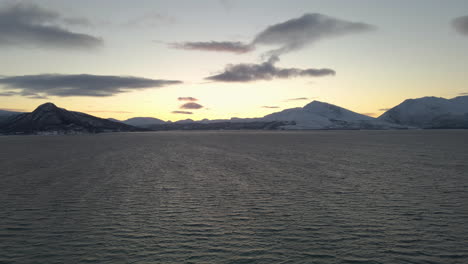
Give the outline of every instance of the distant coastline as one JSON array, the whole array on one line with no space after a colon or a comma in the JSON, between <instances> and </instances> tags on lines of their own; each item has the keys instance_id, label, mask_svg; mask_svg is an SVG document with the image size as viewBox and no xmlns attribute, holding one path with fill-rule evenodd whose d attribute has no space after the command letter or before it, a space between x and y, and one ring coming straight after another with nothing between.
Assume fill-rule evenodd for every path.
<instances>
[{"instance_id":1,"label":"distant coastline","mask_svg":"<svg viewBox=\"0 0 468 264\"><path fill-rule=\"evenodd\" d=\"M91 133L186 130L378 130L401 129L468 129L468 96L461 96L450 99L434 97L427 97L406 100L400 104L388 110L378 118L369 117L332 104L318 101L313 101L303 107L287 109L258 118L237 118L214 120L207 119L196 121L190 119L172 122L149 117L141 118L134 118L124 121L113 119L105 119L82 113L59 108L52 103L43 104L31 113L18 113L3 111L0 120L0 134L9 135L35 134L40 135L75 134Z\"/></svg>"}]
</instances>

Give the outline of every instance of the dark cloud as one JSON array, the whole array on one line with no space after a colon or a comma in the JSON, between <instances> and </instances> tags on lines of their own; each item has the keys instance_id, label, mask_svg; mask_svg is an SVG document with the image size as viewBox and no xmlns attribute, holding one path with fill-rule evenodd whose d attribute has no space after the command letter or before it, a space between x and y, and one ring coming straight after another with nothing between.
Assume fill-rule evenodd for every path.
<instances>
[{"instance_id":1,"label":"dark cloud","mask_svg":"<svg viewBox=\"0 0 468 264\"><path fill-rule=\"evenodd\" d=\"M211 51L220 52L229 52L236 53L240 54L249 52L255 49L254 46L240 42L233 42L225 41L221 42L215 41L208 42L193 42L173 43L168 46L178 49L193 50Z\"/></svg>"},{"instance_id":2,"label":"dark cloud","mask_svg":"<svg viewBox=\"0 0 468 264\"><path fill-rule=\"evenodd\" d=\"M172 113L177 114L194 114L192 112L186 111L172 111Z\"/></svg>"},{"instance_id":3,"label":"dark cloud","mask_svg":"<svg viewBox=\"0 0 468 264\"><path fill-rule=\"evenodd\" d=\"M180 109L199 109L203 108L203 106L197 103L191 102L187 103L186 103L180 106Z\"/></svg>"},{"instance_id":4,"label":"dark cloud","mask_svg":"<svg viewBox=\"0 0 468 264\"><path fill-rule=\"evenodd\" d=\"M466 93L459 93L459 95L464 96L468 95L468 92L464 92Z\"/></svg>"},{"instance_id":5,"label":"dark cloud","mask_svg":"<svg viewBox=\"0 0 468 264\"><path fill-rule=\"evenodd\" d=\"M156 88L174 84L179 84L183 82L172 80L162 80L128 76L111 76L83 74L77 75L45 74L40 75L30 75L7 77L0 78L0 84L6 87L9 91L2 92L7 94L14 93L25 96L60 96L58 97L79 96L104 97L126 92L148 88Z\"/></svg>"},{"instance_id":6,"label":"dark cloud","mask_svg":"<svg viewBox=\"0 0 468 264\"><path fill-rule=\"evenodd\" d=\"M468 16L463 16L461 17L456 18L452 21L452 25L455 29L455 30L461 34L468 36Z\"/></svg>"},{"instance_id":7,"label":"dark cloud","mask_svg":"<svg viewBox=\"0 0 468 264\"><path fill-rule=\"evenodd\" d=\"M261 64L245 64L227 65L223 73L205 78L209 80L223 82L247 82L259 80L270 80L275 78L279 78L283 79L297 77L320 77L330 75L335 75L335 71L330 69L308 69L286 68L278 68L273 65L280 59L276 56L272 56L268 61Z\"/></svg>"},{"instance_id":8,"label":"dark cloud","mask_svg":"<svg viewBox=\"0 0 468 264\"><path fill-rule=\"evenodd\" d=\"M376 113L360 113L360 114L368 116L373 117L377 115Z\"/></svg>"},{"instance_id":9,"label":"dark cloud","mask_svg":"<svg viewBox=\"0 0 468 264\"><path fill-rule=\"evenodd\" d=\"M89 20L85 18L75 17L71 17L69 18L63 18L63 22L69 25L76 26L90 27L94 25L89 21Z\"/></svg>"},{"instance_id":10,"label":"dark cloud","mask_svg":"<svg viewBox=\"0 0 468 264\"><path fill-rule=\"evenodd\" d=\"M198 99L193 97L178 97L178 100L181 101L198 101Z\"/></svg>"},{"instance_id":11,"label":"dark cloud","mask_svg":"<svg viewBox=\"0 0 468 264\"><path fill-rule=\"evenodd\" d=\"M295 101L308 100L313 98L304 97L300 97L298 98L292 98L284 100L286 101Z\"/></svg>"},{"instance_id":12,"label":"dark cloud","mask_svg":"<svg viewBox=\"0 0 468 264\"><path fill-rule=\"evenodd\" d=\"M263 106L260 108L274 109L281 108L278 106Z\"/></svg>"},{"instance_id":13,"label":"dark cloud","mask_svg":"<svg viewBox=\"0 0 468 264\"><path fill-rule=\"evenodd\" d=\"M61 24L81 24L86 23L87 19L73 18L62 18L58 13L44 9L36 5L18 2L17 3L0 7L0 45L17 46L31 46L69 48L94 48L102 45L102 40L93 36L85 34L72 32L64 28Z\"/></svg>"},{"instance_id":14,"label":"dark cloud","mask_svg":"<svg viewBox=\"0 0 468 264\"><path fill-rule=\"evenodd\" d=\"M323 39L345 35L355 33L370 31L375 29L375 26L359 22L354 22L343 20L320 14L316 13L312 14L304 14L303 16L270 26L258 34L253 41L253 44L278 45L281 47L273 51L270 54L278 55L287 52L299 49Z\"/></svg>"},{"instance_id":15,"label":"dark cloud","mask_svg":"<svg viewBox=\"0 0 468 264\"><path fill-rule=\"evenodd\" d=\"M379 111L387 111L391 109L392 108L383 108L379 109Z\"/></svg>"},{"instance_id":16,"label":"dark cloud","mask_svg":"<svg viewBox=\"0 0 468 264\"><path fill-rule=\"evenodd\" d=\"M365 23L348 21L316 13L311 14L305 14L301 17L288 20L284 22L272 25L267 28L256 35L251 43L233 42L228 41L222 42L213 41L209 42L190 42L176 43L169 45L173 48L192 50L199 50L210 51L242 53L253 51L256 45L274 45L279 46L279 48L269 52L268 55L279 55L290 51L297 50L323 39L341 36L349 34L365 32L376 29L375 26Z\"/></svg>"}]
</instances>

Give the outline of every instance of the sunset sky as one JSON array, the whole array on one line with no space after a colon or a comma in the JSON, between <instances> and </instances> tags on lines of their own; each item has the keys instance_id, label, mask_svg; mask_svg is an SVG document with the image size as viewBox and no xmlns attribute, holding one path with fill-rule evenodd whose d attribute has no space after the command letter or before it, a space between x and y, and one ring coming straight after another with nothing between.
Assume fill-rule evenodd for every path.
<instances>
[{"instance_id":1,"label":"sunset sky","mask_svg":"<svg viewBox=\"0 0 468 264\"><path fill-rule=\"evenodd\" d=\"M468 94L468 0L421 0L417 1L339 0L237 0L164 1L90 0L73 1L53 0L29 1L0 1L0 109L23 111L31 111L41 103L52 102L61 107L102 117L122 119L139 116L148 116L168 120L243 117L257 117L288 108L302 106L314 100L332 103L356 112L376 116L406 99L426 96L451 97Z\"/></svg>"}]
</instances>

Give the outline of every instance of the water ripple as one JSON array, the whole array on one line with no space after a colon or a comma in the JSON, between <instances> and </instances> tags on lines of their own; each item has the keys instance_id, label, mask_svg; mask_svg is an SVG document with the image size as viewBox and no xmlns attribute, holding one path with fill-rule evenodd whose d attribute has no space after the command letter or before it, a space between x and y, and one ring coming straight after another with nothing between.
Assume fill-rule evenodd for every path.
<instances>
[{"instance_id":1,"label":"water ripple","mask_svg":"<svg viewBox=\"0 0 468 264\"><path fill-rule=\"evenodd\" d=\"M468 132L463 130L453 131L435 131L257 132L194 132L146 133L43 137L1 137L0 167L9 173L0 176L0 263L386 263L468 263L468 163ZM36 170L38 164L47 164Z\"/></svg>"}]
</instances>

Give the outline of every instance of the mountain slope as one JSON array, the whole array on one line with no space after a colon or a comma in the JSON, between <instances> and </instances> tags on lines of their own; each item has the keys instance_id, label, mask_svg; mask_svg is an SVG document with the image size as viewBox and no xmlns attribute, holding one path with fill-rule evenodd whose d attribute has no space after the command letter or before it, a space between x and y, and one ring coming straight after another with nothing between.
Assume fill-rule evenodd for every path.
<instances>
[{"instance_id":1,"label":"mountain slope","mask_svg":"<svg viewBox=\"0 0 468 264\"><path fill-rule=\"evenodd\" d=\"M20 114L20 112L15 112L3 110L0 110L0 116L9 116L13 115Z\"/></svg>"},{"instance_id":2,"label":"mountain slope","mask_svg":"<svg viewBox=\"0 0 468 264\"><path fill-rule=\"evenodd\" d=\"M462 96L449 99L434 97L426 97L415 99L408 99L384 113L378 119L380 120L397 124L423 128L468 128L468 96Z\"/></svg>"},{"instance_id":3,"label":"mountain slope","mask_svg":"<svg viewBox=\"0 0 468 264\"><path fill-rule=\"evenodd\" d=\"M295 122L295 125L290 125L283 127L286 129L376 129L401 128L401 126L390 124L365 115L359 114L338 106L318 101L314 101L301 108L293 108L270 114L261 119L265 121L282 121Z\"/></svg>"},{"instance_id":4,"label":"mountain slope","mask_svg":"<svg viewBox=\"0 0 468 264\"><path fill-rule=\"evenodd\" d=\"M0 110L0 125L4 122L9 118L12 116L17 115L22 113L19 112L15 112L3 110Z\"/></svg>"},{"instance_id":5,"label":"mountain slope","mask_svg":"<svg viewBox=\"0 0 468 264\"><path fill-rule=\"evenodd\" d=\"M51 103L47 103L38 107L33 112L16 115L9 118L1 125L0 130L2 133L13 134L22 133L26 134L49 133L93 133L119 131L137 131L140 129L124 124L115 122L108 120L95 117L84 113L68 111L58 107Z\"/></svg>"}]
</instances>

